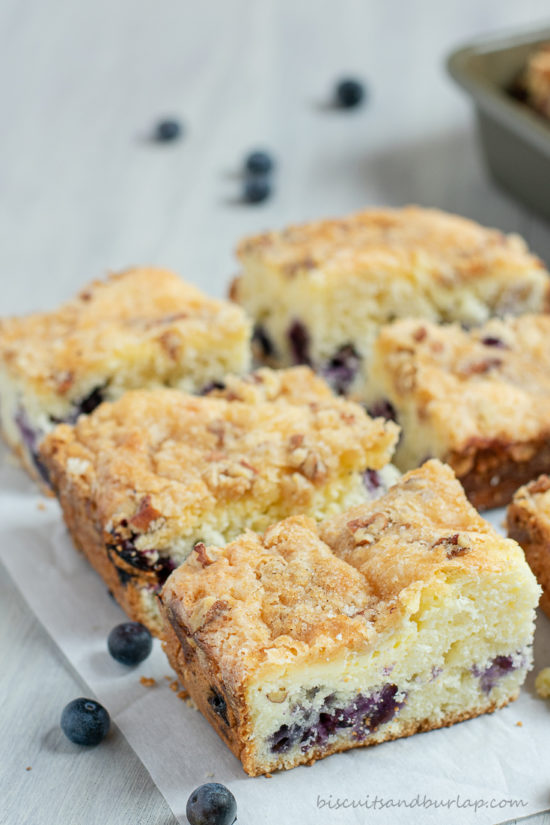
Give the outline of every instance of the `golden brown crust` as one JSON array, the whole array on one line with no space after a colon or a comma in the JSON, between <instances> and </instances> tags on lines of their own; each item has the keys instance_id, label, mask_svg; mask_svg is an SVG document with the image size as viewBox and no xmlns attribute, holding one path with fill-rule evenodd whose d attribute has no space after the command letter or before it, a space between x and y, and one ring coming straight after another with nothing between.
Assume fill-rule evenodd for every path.
<instances>
[{"instance_id":1,"label":"golden brown crust","mask_svg":"<svg viewBox=\"0 0 550 825\"><path fill-rule=\"evenodd\" d=\"M249 403L282 401L301 405L305 403L330 399L334 397L329 385L308 367L301 366L276 370L266 368L261 368L243 376L232 375L226 376L221 384L215 385L207 393L209 397L225 398L230 401L238 400Z\"/></svg>"},{"instance_id":2,"label":"golden brown crust","mask_svg":"<svg viewBox=\"0 0 550 825\"><path fill-rule=\"evenodd\" d=\"M115 528L126 538L129 530L138 536L137 543L141 549L166 547L183 534L197 528L213 514L239 502L244 520L277 518L281 512L305 512L313 505L318 490L369 467L379 469L388 463L398 433L394 425L370 419L358 405L332 397L300 405L277 401L240 402L222 398L189 396L175 390L131 391L114 403L101 405L89 416L81 417L75 426L61 425L43 440L40 453L58 489L68 475L93 500L104 531ZM124 527L136 514L147 496L158 517Z\"/></svg>"},{"instance_id":3,"label":"golden brown crust","mask_svg":"<svg viewBox=\"0 0 550 825\"><path fill-rule=\"evenodd\" d=\"M144 624L155 636L161 636L163 624L157 611L152 612L144 602L142 595L144 587L154 588L158 583L154 575L125 563L110 550L104 539L104 530L96 511L93 500L87 497L81 485L72 483L70 478L64 478L59 484L57 491L65 522L75 545L102 579L111 594L130 619Z\"/></svg>"},{"instance_id":4,"label":"golden brown crust","mask_svg":"<svg viewBox=\"0 0 550 825\"><path fill-rule=\"evenodd\" d=\"M525 484L550 467L550 433L534 441L502 443L498 440L487 440L473 444L460 454L453 453L446 457L448 462L458 473L466 466L470 468L459 478L469 499L478 510L485 510L505 506L510 502L519 486Z\"/></svg>"},{"instance_id":5,"label":"golden brown crust","mask_svg":"<svg viewBox=\"0 0 550 825\"><path fill-rule=\"evenodd\" d=\"M195 397L171 390L129 392L117 402L104 404L88 417L81 417L75 426L61 425L42 442L41 454L76 545L82 550L128 615L159 633L158 614L150 608L156 590L197 539L212 531L221 540L240 534L247 524L266 523L293 512L337 507L339 486L346 492L350 477L361 487L361 472L367 467L382 468L390 458L397 435L397 428L369 418L359 406L333 397L325 384L305 367L277 374L265 369L246 379L228 378L226 389L213 391L222 397ZM301 404L298 397L300 385L305 389ZM151 598L144 600L144 588Z\"/></svg>"},{"instance_id":6,"label":"golden brown crust","mask_svg":"<svg viewBox=\"0 0 550 825\"><path fill-rule=\"evenodd\" d=\"M351 650L365 650L382 629L400 621L400 609L418 581L426 582L441 572L464 567L479 571L508 564L507 553L520 552L516 545L501 538L467 501L451 469L434 460L405 476L378 501L366 503L325 521L319 528L306 517L292 517L270 527L263 537L248 532L222 549L206 548L206 556L195 553L169 578L160 597L173 624L181 629L202 651L216 660L222 684L237 696L250 674L267 662L307 662Z\"/></svg>"},{"instance_id":7,"label":"golden brown crust","mask_svg":"<svg viewBox=\"0 0 550 825\"><path fill-rule=\"evenodd\" d=\"M0 321L0 359L11 376L26 383L40 396L51 395L72 399L81 392L81 385L91 378L116 379L122 358L153 366L162 364L163 378L168 378L189 351L217 347L221 352L240 343L245 347L250 333L250 326L241 310L228 302L211 299L167 270L143 267L111 275L106 281L95 281L83 289L77 297L67 302L55 311Z\"/></svg>"},{"instance_id":8,"label":"golden brown crust","mask_svg":"<svg viewBox=\"0 0 550 825\"><path fill-rule=\"evenodd\" d=\"M505 320L493 319L480 328L468 332L455 325L441 327L424 321L403 320L382 328L376 345L373 372L379 385L377 391L392 402L399 419L401 411L411 406L415 409L417 426L431 433L433 443L426 449L449 463L463 483L473 503L480 508L500 506L507 503L517 486L550 467L550 354L547 344L550 333L550 317L546 315L527 315ZM411 442L414 434L410 431L404 437Z\"/></svg>"},{"instance_id":9,"label":"golden brown crust","mask_svg":"<svg viewBox=\"0 0 550 825\"><path fill-rule=\"evenodd\" d=\"M485 228L467 219L437 210L410 206L401 209L368 209L341 219L325 220L289 227L283 231L266 233L243 240L236 251L242 261L256 258L284 273L287 278L317 276L321 271L324 277L337 279L342 270L352 269L358 273L381 266L407 271L421 260L431 272L435 281L460 283L476 279L489 272L498 277L499 273L516 271L516 277L529 270L537 269L544 271L543 263L528 252L523 240L515 235L505 235L497 230ZM239 281L232 284L232 297L238 297Z\"/></svg>"},{"instance_id":10,"label":"golden brown crust","mask_svg":"<svg viewBox=\"0 0 550 825\"><path fill-rule=\"evenodd\" d=\"M543 590L540 602L540 606L550 618L550 476L543 475L534 481L520 488L515 495L507 510L507 527L508 535L519 543L525 552L525 557Z\"/></svg>"},{"instance_id":11,"label":"golden brown crust","mask_svg":"<svg viewBox=\"0 0 550 825\"><path fill-rule=\"evenodd\" d=\"M467 502L450 469L433 460L400 481L380 501L360 506L327 521L318 528L311 520L296 516L270 528L263 537L248 533L222 550L202 547L167 581L160 599L165 622L164 647L171 664L201 711L251 775L259 775L267 770L258 755L247 699L247 683L267 663L286 673L295 663L317 664L343 652L365 650L398 619L402 607L416 590L416 584L470 566L475 578L484 571L504 569L521 555L518 546L501 538ZM508 696L498 701L487 699L473 708L431 719L423 718L378 734L375 740L352 741L343 739L309 749L306 758L300 751L294 758L272 756L268 770L309 764L332 753L450 725L503 706L515 696Z\"/></svg>"}]
</instances>

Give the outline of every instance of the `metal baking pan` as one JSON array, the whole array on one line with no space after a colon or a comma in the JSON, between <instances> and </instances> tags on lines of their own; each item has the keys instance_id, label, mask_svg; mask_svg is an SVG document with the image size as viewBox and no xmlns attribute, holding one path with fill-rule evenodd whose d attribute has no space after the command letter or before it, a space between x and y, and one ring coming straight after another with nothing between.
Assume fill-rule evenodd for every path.
<instances>
[{"instance_id":1,"label":"metal baking pan","mask_svg":"<svg viewBox=\"0 0 550 825\"><path fill-rule=\"evenodd\" d=\"M483 154L490 173L495 181L527 205L550 220L550 122L513 96L512 90L531 53L539 45L550 40L550 27L479 40L454 51L448 59L447 67L454 80L472 96L475 105Z\"/></svg>"}]
</instances>

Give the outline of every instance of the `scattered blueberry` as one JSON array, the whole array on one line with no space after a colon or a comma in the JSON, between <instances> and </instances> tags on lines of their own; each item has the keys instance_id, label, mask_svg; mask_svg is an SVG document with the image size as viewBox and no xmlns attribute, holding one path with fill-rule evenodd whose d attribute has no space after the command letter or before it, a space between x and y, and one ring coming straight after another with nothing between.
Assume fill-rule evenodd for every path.
<instances>
[{"instance_id":1,"label":"scattered blueberry","mask_svg":"<svg viewBox=\"0 0 550 825\"><path fill-rule=\"evenodd\" d=\"M245 171L252 175L266 175L272 172L274 168L274 161L271 155L267 152L258 150L250 153L245 160Z\"/></svg>"},{"instance_id":2,"label":"scattered blueberry","mask_svg":"<svg viewBox=\"0 0 550 825\"><path fill-rule=\"evenodd\" d=\"M237 807L235 798L228 788L219 783L210 782L202 785L193 791L188 800L186 808L186 815L190 825L232 825L236 820Z\"/></svg>"},{"instance_id":3,"label":"scattered blueberry","mask_svg":"<svg viewBox=\"0 0 550 825\"><path fill-rule=\"evenodd\" d=\"M137 622L126 622L120 624L113 628L109 635L107 644L109 652L114 659L123 664L129 666L138 664L145 660L150 654L152 649L152 636L148 629L143 625Z\"/></svg>"},{"instance_id":4,"label":"scattered blueberry","mask_svg":"<svg viewBox=\"0 0 550 825\"><path fill-rule=\"evenodd\" d=\"M359 105L363 101L365 94L365 90L363 84L358 80L350 78L346 78L338 82L336 86L335 93L336 103L343 108L353 108Z\"/></svg>"},{"instance_id":5,"label":"scattered blueberry","mask_svg":"<svg viewBox=\"0 0 550 825\"><path fill-rule=\"evenodd\" d=\"M272 190L270 182L265 176L252 176L245 179L243 191L243 198L246 203L259 203L264 201L270 197Z\"/></svg>"},{"instance_id":6,"label":"scattered blueberry","mask_svg":"<svg viewBox=\"0 0 550 825\"><path fill-rule=\"evenodd\" d=\"M99 703L94 700L85 698L78 698L67 704L62 712L61 721L61 728L69 740L76 744L90 746L98 745L108 733L110 726L110 718L106 709Z\"/></svg>"},{"instance_id":7,"label":"scattered blueberry","mask_svg":"<svg viewBox=\"0 0 550 825\"><path fill-rule=\"evenodd\" d=\"M179 121L172 119L167 119L159 122L156 127L155 132L155 139L159 142L169 142L174 141L180 138L182 133L182 127Z\"/></svg>"}]
</instances>

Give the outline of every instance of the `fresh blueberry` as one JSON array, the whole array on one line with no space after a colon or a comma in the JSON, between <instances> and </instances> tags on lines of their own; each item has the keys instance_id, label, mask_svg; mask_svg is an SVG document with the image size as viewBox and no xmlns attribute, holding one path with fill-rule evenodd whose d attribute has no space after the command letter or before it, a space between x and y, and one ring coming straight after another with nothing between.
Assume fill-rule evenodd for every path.
<instances>
[{"instance_id":1,"label":"fresh blueberry","mask_svg":"<svg viewBox=\"0 0 550 825\"><path fill-rule=\"evenodd\" d=\"M244 201L248 203L259 203L268 199L272 192L272 188L270 182L266 176L252 176L246 178L244 183L243 196Z\"/></svg>"},{"instance_id":2,"label":"fresh blueberry","mask_svg":"<svg viewBox=\"0 0 550 825\"><path fill-rule=\"evenodd\" d=\"M110 726L110 718L108 712L101 704L94 700L85 698L78 698L66 705L61 715L61 728L69 740L76 744L90 746L98 745L108 733Z\"/></svg>"},{"instance_id":3,"label":"fresh blueberry","mask_svg":"<svg viewBox=\"0 0 550 825\"><path fill-rule=\"evenodd\" d=\"M274 161L271 155L265 151L253 151L245 158L245 168L246 172L252 175L266 175L272 172L274 168Z\"/></svg>"},{"instance_id":4,"label":"fresh blueberry","mask_svg":"<svg viewBox=\"0 0 550 825\"><path fill-rule=\"evenodd\" d=\"M363 101L365 94L365 90L363 85L359 80L351 78L346 78L338 82L336 86L335 93L336 103L343 108L353 108L359 105Z\"/></svg>"},{"instance_id":5,"label":"fresh blueberry","mask_svg":"<svg viewBox=\"0 0 550 825\"><path fill-rule=\"evenodd\" d=\"M180 122L174 119L167 119L159 122L156 127L155 132L155 139L159 142L169 142L174 141L180 138L182 133L182 127Z\"/></svg>"},{"instance_id":6,"label":"fresh blueberry","mask_svg":"<svg viewBox=\"0 0 550 825\"><path fill-rule=\"evenodd\" d=\"M108 637L108 648L109 652L114 659L123 664L129 666L138 664L145 660L150 654L152 649L152 637L150 632L145 626L137 622L126 622L120 624L113 628Z\"/></svg>"},{"instance_id":7,"label":"fresh blueberry","mask_svg":"<svg viewBox=\"0 0 550 825\"><path fill-rule=\"evenodd\" d=\"M193 791L188 800L186 808L186 815L190 825L232 825L236 820L237 807L235 798L228 788L221 784L212 782L204 784Z\"/></svg>"}]
</instances>

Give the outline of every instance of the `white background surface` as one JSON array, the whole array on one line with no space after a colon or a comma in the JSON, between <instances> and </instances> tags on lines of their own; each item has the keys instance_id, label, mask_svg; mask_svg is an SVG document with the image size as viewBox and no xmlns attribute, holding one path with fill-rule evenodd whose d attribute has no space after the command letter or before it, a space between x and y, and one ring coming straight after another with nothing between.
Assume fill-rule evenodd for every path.
<instances>
[{"instance_id":1,"label":"white background surface","mask_svg":"<svg viewBox=\"0 0 550 825\"><path fill-rule=\"evenodd\" d=\"M213 293L222 294L235 268L231 250L241 235L303 218L344 212L367 204L418 202L459 212L499 228L521 232L543 259L550 262L550 228L499 192L486 180L476 148L472 115L468 102L445 75L442 58L460 42L501 29L550 22L548 0L451 0L303 2L284 0L160 0L83 0L78 4L63 0L1 0L0 17L0 315L51 307L105 270L140 263L166 264ZM172 814L120 734L95 751L74 751L55 729L62 706L83 690L4 575L0 585L0 727L1 823L32 825L155 823L173 825ZM279 159L276 196L267 204L255 208L237 204L239 161L247 150L265 144ZM349 72L365 77L371 89L370 103L358 112L336 113L323 108L334 79ZM181 144L153 146L146 138L157 117L174 114L184 119L189 132ZM242 822L264 822L259 811ZM537 825L550 822L548 815L534 819Z\"/></svg>"}]
</instances>

